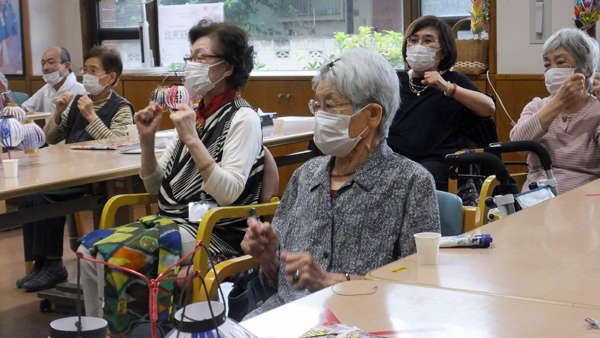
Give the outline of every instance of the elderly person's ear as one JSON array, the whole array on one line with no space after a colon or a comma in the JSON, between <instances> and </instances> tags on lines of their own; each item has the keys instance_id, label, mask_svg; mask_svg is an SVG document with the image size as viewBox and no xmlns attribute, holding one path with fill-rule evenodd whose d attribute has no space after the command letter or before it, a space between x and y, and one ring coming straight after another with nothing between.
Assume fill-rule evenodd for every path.
<instances>
[{"instance_id":1,"label":"elderly person's ear","mask_svg":"<svg viewBox=\"0 0 600 338\"><path fill-rule=\"evenodd\" d=\"M383 111L381 105L377 104L378 103L374 103L370 105L365 109L369 112L369 116L368 117L369 121L368 123L370 127L375 128L381 123L382 115Z\"/></svg>"}]
</instances>

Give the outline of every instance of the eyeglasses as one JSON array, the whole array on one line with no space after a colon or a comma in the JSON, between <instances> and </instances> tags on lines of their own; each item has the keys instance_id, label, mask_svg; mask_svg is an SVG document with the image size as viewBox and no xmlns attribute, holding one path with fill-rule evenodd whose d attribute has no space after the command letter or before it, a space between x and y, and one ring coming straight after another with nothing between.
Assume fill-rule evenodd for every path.
<instances>
[{"instance_id":1,"label":"eyeglasses","mask_svg":"<svg viewBox=\"0 0 600 338\"><path fill-rule=\"evenodd\" d=\"M102 75L103 71L95 68L92 68L88 69L84 67L80 67L79 70L80 73L84 74L88 74L96 76L98 76ZM104 72L104 74L107 74L111 72L109 72Z\"/></svg>"},{"instance_id":2,"label":"eyeglasses","mask_svg":"<svg viewBox=\"0 0 600 338\"><path fill-rule=\"evenodd\" d=\"M209 59L216 58L223 58L223 56L215 55L203 54L199 54L195 56L194 56L189 59L190 62L201 63L207 63Z\"/></svg>"},{"instance_id":3,"label":"eyeglasses","mask_svg":"<svg viewBox=\"0 0 600 338\"><path fill-rule=\"evenodd\" d=\"M325 103L321 103L313 99L312 99L308 101L309 110L310 110L312 114L316 115L318 111L324 111L328 113L332 113L334 114L339 113L339 109L340 109L344 106L348 105L352 105L352 103L335 103L330 100L326 100Z\"/></svg>"},{"instance_id":4,"label":"eyeglasses","mask_svg":"<svg viewBox=\"0 0 600 338\"><path fill-rule=\"evenodd\" d=\"M430 47L436 44L440 40L435 40L434 38L430 37L427 36L422 39L420 39L417 35L413 35L407 38L408 44L409 45L416 45L420 43L421 44Z\"/></svg>"}]
</instances>

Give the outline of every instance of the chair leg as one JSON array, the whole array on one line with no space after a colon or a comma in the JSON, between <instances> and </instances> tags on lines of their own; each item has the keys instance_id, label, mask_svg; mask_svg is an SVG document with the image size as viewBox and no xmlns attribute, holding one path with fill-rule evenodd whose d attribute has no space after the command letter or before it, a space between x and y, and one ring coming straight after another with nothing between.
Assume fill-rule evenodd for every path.
<instances>
[{"instance_id":1,"label":"chair leg","mask_svg":"<svg viewBox=\"0 0 600 338\"><path fill-rule=\"evenodd\" d=\"M31 270L33 267L34 262L32 261L26 261L25 264L25 271L27 275Z\"/></svg>"}]
</instances>

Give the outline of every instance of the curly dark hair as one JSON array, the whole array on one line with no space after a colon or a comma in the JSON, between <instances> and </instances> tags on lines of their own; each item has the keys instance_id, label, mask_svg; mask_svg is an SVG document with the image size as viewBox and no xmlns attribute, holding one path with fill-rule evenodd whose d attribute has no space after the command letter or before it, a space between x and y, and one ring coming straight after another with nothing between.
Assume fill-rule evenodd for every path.
<instances>
[{"instance_id":1,"label":"curly dark hair","mask_svg":"<svg viewBox=\"0 0 600 338\"><path fill-rule=\"evenodd\" d=\"M448 70L453 67L457 59L457 49L452 28L445 22L435 16L430 15L428 16L424 16L417 19L410 24L405 33L405 37L402 48L403 57L405 63L405 67L410 67L406 60L406 53L408 38L419 31L425 28L431 27L437 30L438 34L438 37L442 51L445 56L440 62L438 68L439 71Z\"/></svg>"},{"instance_id":2,"label":"curly dark hair","mask_svg":"<svg viewBox=\"0 0 600 338\"><path fill-rule=\"evenodd\" d=\"M206 36L210 37L215 42L216 54L222 56L225 61L234 66L234 69L231 75L225 79L228 87L236 89L240 91L244 89L254 65L253 62L253 56L254 48L248 44L248 37L244 30L230 22L216 23L207 23L202 21L190 29L188 36L190 43L193 44L199 39Z\"/></svg>"}]
</instances>

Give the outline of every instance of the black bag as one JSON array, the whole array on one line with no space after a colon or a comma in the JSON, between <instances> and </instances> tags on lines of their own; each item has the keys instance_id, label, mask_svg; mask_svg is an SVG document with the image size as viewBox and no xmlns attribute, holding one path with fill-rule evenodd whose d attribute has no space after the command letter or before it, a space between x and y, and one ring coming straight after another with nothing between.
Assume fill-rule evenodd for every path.
<instances>
[{"instance_id":1,"label":"black bag","mask_svg":"<svg viewBox=\"0 0 600 338\"><path fill-rule=\"evenodd\" d=\"M233 319L239 322L249 313L259 307L270 297L277 292L277 290L264 286L259 279L259 269L254 269L254 270L235 275L234 280L234 285L228 296L229 309L228 313L228 317Z\"/></svg>"}]
</instances>

